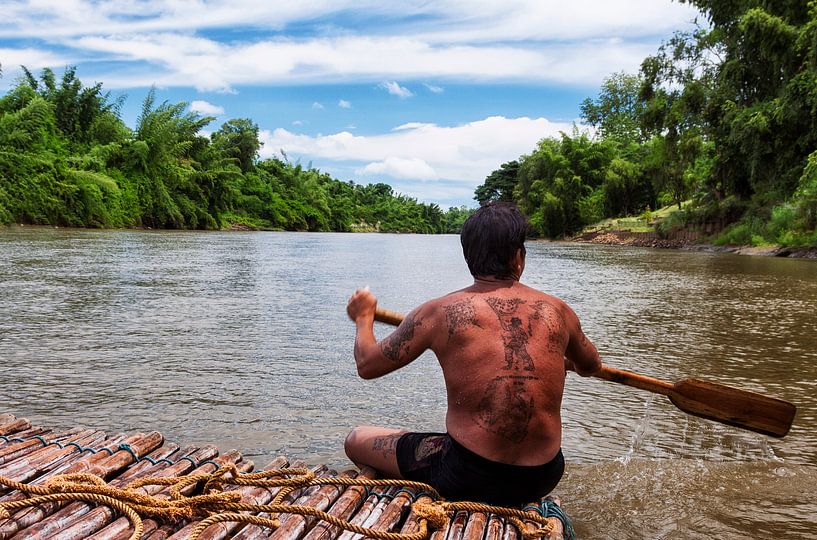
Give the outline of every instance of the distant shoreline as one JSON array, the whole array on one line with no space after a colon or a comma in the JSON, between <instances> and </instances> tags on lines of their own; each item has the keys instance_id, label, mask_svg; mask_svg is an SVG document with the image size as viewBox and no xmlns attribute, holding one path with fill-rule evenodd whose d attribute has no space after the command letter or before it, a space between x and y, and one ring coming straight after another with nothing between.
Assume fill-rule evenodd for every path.
<instances>
[{"instance_id":1,"label":"distant shoreline","mask_svg":"<svg viewBox=\"0 0 817 540\"><path fill-rule=\"evenodd\" d=\"M626 247L643 247L684 251L727 253L746 255L817 260L817 247L803 248L772 246L763 247L728 245L720 246L708 243L681 239L662 239L654 233L637 233L629 231L606 230L602 232L585 233L560 241L567 243L606 245ZM0 230L17 228L78 230L85 231L97 231L204 232L214 233L219 232L288 232L297 233L310 231L293 231L244 228L233 227L220 229L175 229L142 227L124 228L95 228L21 224L13 223L0 226ZM354 231L348 232L322 231L333 234L360 234L365 233L388 234L419 234L433 236L456 234L457 233L410 233L367 231Z\"/></svg>"},{"instance_id":2,"label":"distant shoreline","mask_svg":"<svg viewBox=\"0 0 817 540\"><path fill-rule=\"evenodd\" d=\"M569 242L576 243L638 247L647 247L663 249L673 249L687 251L696 251L726 253L732 253L744 255L797 258L817 260L817 247L807 247L803 248L772 246L761 247L732 245L719 246L687 238L674 238L664 239L659 237L656 233L636 232L608 229L610 230L588 232L566 239Z\"/></svg>"}]
</instances>

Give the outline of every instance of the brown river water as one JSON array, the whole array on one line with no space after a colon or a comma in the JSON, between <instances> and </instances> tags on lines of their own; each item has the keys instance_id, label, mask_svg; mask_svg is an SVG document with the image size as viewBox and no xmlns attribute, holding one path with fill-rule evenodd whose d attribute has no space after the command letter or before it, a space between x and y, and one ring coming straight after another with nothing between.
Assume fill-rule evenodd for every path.
<instances>
[{"instance_id":1,"label":"brown river water","mask_svg":"<svg viewBox=\"0 0 817 540\"><path fill-rule=\"evenodd\" d=\"M404 312L422 301L471 283L456 236L351 234L98 231L15 227L0 229L0 410L27 417L39 425L66 428L82 424L115 432L157 430L176 443L217 443L222 449L237 448L261 464L280 454L347 468L341 445L346 432L357 423L385 424L419 430L441 430L446 402L439 368L430 353L404 369L373 382L357 379L352 354L353 327L345 315L345 301L356 286L370 285L383 307ZM673 382L688 376L713 380L783 398L799 406L795 423L787 438L773 439L687 416L661 396L599 380L569 376L563 405L565 476L557 490L580 538L817 538L817 261L530 241L524 282L563 298L574 308L607 364Z\"/></svg>"}]
</instances>

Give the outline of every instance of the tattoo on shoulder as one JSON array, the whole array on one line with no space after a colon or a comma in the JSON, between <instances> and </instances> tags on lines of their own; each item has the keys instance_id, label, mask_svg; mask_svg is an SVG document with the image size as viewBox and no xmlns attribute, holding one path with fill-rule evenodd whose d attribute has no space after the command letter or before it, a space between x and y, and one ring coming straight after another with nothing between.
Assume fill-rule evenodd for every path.
<instances>
[{"instance_id":1,"label":"tattoo on shoulder","mask_svg":"<svg viewBox=\"0 0 817 540\"><path fill-rule=\"evenodd\" d=\"M564 322L552 304L544 300L539 300L532 304L533 313L529 321L530 333L532 336L532 331L531 322L539 320L543 322L547 329L548 335L548 349L551 353L563 349L565 339L563 335Z\"/></svg>"},{"instance_id":2,"label":"tattoo on shoulder","mask_svg":"<svg viewBox=\"0 0 817 540\"><path fill-rule=\"evenodd\" d=\"M410 313L403 321L397 329L381 343L381 349L385 357L396 363L400 358L401 354L407 354L409 347L409 343L414 336L416 328L422 326L420 319L415 319Z\"/></svg>"},{"instance_id":3,"label":"tattoo on shoulder","mask_svg":"<svg viewBox=\"0 0 817 540\"><path fill-rule=\"evenodd\" d=\"M476 414L475 421L485 430L495 434L512 443L521 443L527 436L535 405L533 396L527 387L529 382L538 381L538 377L530 376L505 375L494 378L485 388L484 397L480 400Z\"/></svg>"},{"instance_id":4,"label":"tattoo on shoulder","mask_svg":"<svg viewBox=\"0 0 817 540\"><path fill-rule=\"evenodd\" d=\"M448 328L448 340L460 329L464 327L471 326L480 327L476 317L476 312L472 303L471 298L467 298L460 301L444 306L445 315Z\"/></svg>"}]
</instances>

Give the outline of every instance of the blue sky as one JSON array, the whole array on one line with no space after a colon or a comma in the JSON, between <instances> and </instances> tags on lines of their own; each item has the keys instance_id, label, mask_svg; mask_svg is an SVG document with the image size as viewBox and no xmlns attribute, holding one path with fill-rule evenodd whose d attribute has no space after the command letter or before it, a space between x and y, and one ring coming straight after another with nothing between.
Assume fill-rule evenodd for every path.
<instances>
[{"instance_id":1,"label":"blue sky","mask_svg":"<svg viewBox=\"0 0 817 540\"><path fill-rule=\"evenodd\" d=\"M14 84L21 64L33 70L77 65L79 77L87 84L100 81L113 96L126 95L122 118L133 127L145 94L155 85L159 100L188 102L191 109L216 118L211 131L230 118L249 117L261 128L262 157L280 155L280 151L342 179L365 183L381 181L391 184L397 191L440 206L473 205L473 190L498 165L531 151L538 140L571 129L578 119L582 99L595 96L604 77L618 71L636 72L641 61L676 30L689 29L697 13L689 6L668 0L575 0L571 2L544 0L406 0L401 2L326 0L273 1L259 0L0 0L0 61L3 71L0 92Z\"/></svg>"}]
</instances>

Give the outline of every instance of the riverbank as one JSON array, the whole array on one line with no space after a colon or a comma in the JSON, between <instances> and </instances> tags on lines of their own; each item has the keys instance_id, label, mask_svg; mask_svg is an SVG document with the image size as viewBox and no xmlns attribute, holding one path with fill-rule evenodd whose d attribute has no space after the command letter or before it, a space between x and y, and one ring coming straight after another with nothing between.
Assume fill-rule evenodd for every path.
<instances>
[{"instance_id":1,"label":"riverbank","mask_svg":"<svg viewBox=\"0 0 817 540\"><path fill-rule=\"evenodd\" d=\"M753 246L726 245L720 246L705 242L699 234L686 232L677 233L667 238L663 238L654 232L647 232L606 229L584 232L566 240L578 243L671 249L694 251L704 251L747 255L800 258L817 260L817 248L799 248L775 246L775 245L759 247Z\"/></svg>"}]
</instances>

